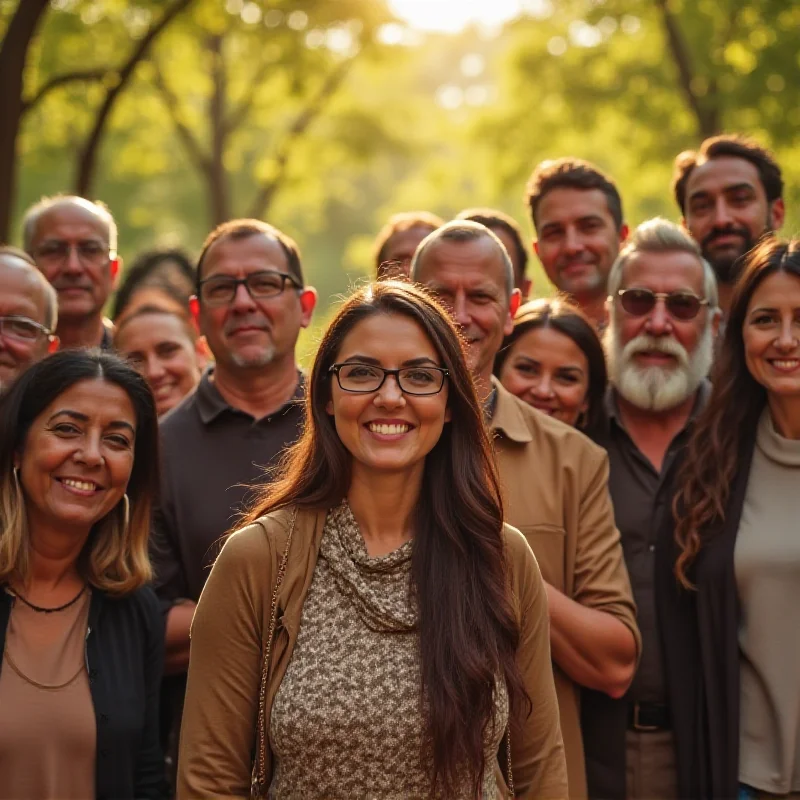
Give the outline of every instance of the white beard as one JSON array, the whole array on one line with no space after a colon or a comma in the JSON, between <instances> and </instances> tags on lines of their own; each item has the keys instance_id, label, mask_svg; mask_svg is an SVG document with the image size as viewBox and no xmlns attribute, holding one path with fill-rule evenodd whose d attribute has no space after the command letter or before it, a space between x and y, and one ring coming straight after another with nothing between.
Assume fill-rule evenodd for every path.
<instances>
[{"instance_id":1,"label":"white beard","mask_svg":"<svg viewBox=\"0 0 800 800\"><path fill-rule=\"evenodd\" d=\"M636 337L622 347L612 319L605 338L605 345L610 382L625 400L640 409L658 412L676 407L689 398L698 388L710 370L713 360L713 337L711 325L707 325L692 356L676 339L670 336L655 337L644 334ZM658 351L674 356L678 365L670 367L653 366L639 367L633 359L635 354L644 351Z\"/></svg>"}]
</instances>

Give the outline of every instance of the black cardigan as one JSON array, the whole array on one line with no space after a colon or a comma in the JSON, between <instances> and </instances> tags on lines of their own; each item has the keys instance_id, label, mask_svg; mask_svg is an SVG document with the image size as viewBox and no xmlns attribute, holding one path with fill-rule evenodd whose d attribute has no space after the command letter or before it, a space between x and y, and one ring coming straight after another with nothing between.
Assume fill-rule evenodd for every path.
<instances>
[{"instance_id":1,"label":"black cardigan","mask_svg":"<svg viewBox=\"0 0 800 800\"><path fill-rule=\"evenodd\" d=\"M734 568L734 549L743 507L755 444L756 425L743 430L738 459L739 469L733 481L722 524L704 533L708 537L688 575L697 591L683 590L673 572L678 549L674 541L674 523L669 517L660 530L656 548L656 601L675 738L679 797L694 800L738 798L740 676L738 639L740 612Z\"/></svg>"},{"instance_id":2,"label":"black cardigan","mask_svg":"<svg viewBox=\"0 0 800 800\"><path fill-rule=\"evenodd\" d=\"M148 586L121 598L113 598L93 588L90 604L86 649L90 688L95 714L97 735L96 752L96 800L124 800L138 798L164 798L168 796L164 773L164 763L159 743L158 716L158 697L164 658L164 622L156 596ZM13 600L7 592L0 590L0 647L4 653L6 632Z\"/></svg>"}]
</instances>

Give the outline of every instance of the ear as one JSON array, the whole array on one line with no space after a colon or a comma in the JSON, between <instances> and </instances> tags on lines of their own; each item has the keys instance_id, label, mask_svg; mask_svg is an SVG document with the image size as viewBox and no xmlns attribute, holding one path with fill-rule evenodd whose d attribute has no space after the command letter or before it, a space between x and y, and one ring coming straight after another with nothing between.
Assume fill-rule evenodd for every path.
<instances>
[{"instance_id":1,"label":"ear","mask_svg":"<svg viewBox=\"0 0 800 800\"><path fill-rule=\"evenodd\" d=\"M198 331L200 330L200 305L198 297L196 295L192 295L189 300L189 309L191 316Z\"/></svg>"},{"instance_id":2,"label":"ear","mask_svg":"<svg viewBox=\"0 0 800 800\"><path fill-rule=\"evenodd\" d=\"M47 353L50 354L57 352L59 348L60 344L60 338L56 335L51 335L49 340L47 349Z\"/></svg>"},{"instance_id":3,"label":"ear","mask_svg":"<svg viewBox=\"0 0 800 800\"><path fill-rule=\"evenodd\" d=\"M513 329L513 320L521 303L521 294L520 290L515 288L512 292L509 302L509 311L503 331L504 335L509 335Z\"/></svg>"},{"instance_id":4,"label":"ear","mask_svg":"<svg viewBox=\"0 0 800 800\"><path fill-rule=\"evenodd\" d=\"M112 280L112 286L116 288L121 273L123 262L121 257L117 255L115 258L110 261L110 273Z\"/></svg>"},{"instance_id":5,"label":"ear","mask_svg":"<svg viewBox=\"0 0 800 800\"><path fill-rule=\"evenodd\" d=\"M538 258L539 256L539 248L538 239L534 238L532 241L532 247Z\"/></svg>"},{"instance_id":6,"label":"ear","mask_svg":"<svg viewBox=\"0 0 800 800\"><path fill-rule=\"evenodd\" d=\"M714 313L711 323L712 337L715 342L718 337L723 316L722 310L718 308Z\"/></svg>"},{"instance_id":7,"label":"ear","mask_svg":"<svg viewBox=\"0 0 800 800\"><path fill-rule=\"evenodd\" d=\"M448 404L445 411L445 415L444 419L445 423L449 423L450 422L452 418L452 414L450 406Z\"/></svg>"},{"instance_id":8,"label":"ear","mask_svg":"<svg viewBox=\"0 0 800 800\"><path fill-rule=\"evenodd\" d=\"M301 327L305 328L309 326L315 308L317 303L317 290L313 287L305 287L300 294L299 297L301 308Z\"/></svg>"},{"instance_id":9,"label":"ear","mask_svg":"<svg viewBox=\"0 0 800 800\"><path fill-rule=\"evenodd\" d=\"M201 335L195 340L194 347L195 353L200 371L204 370L208 363L213 359L205 336Z\"/></svg>"},{"instance_id":10,"label":"ear","mask_svg":"<svg viewBox=\"0 0 800 800\"><path fill-rule=\"evenodd\" d=\"M623 223L620 229L619 238L620 244L624 243L627 239L629 235L630 231L629 226Z\"/></svg>"},{"instance_id":11,"label":"ear","mask_svg":"<svg viewBox=\"0 0 800 800\"><path fill-rule=\"evenodd\" d=\"M783 198L777 198L771 205L769 216L772 229L776 231L782 227L785 217L785 206Z\"/></svg>"}]
</instances>

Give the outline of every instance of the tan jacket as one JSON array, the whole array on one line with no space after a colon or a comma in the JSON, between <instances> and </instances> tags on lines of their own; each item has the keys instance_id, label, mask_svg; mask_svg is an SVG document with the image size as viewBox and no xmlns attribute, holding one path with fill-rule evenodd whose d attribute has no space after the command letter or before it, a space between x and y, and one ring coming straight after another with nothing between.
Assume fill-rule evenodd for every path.
<instances>
[{"instance_id":1,"label":"tan jacket","mask_svg":"<svg viewBox=\"0 0 800 800\"><path fill-rule=\"evenodd\" d=\"M639 653L642 643L636 623L636 610L608 489L608 460L605 452L577 430L541 413L511 394L495 381L497 396L491 427L504 502L506 521L524 534L535 554L543 579L577 603L615 615L633 631ZM580 689L558 666L554 670L568 770L570 798L585 798L587 794L584 757L580 726Z\"/></svg>"},{"instance_id":2,"label":"tan jacket","mask_svg":"<svg viewBox=\"0 0 800 800\"><path fill-rule=\"evenodd\" d=\"M285 549L291 515L290 511L277 511L229 537L209 576L193 619L190 664L180 747L178 798L193 799L215 797L249 797L264 642L268 632L271 600L279 564ZM545 589L534 556L520 533L506 526L505 539L508 550L512 596L521 620L521 639L517 660L534 708L530 716L512 720L511 736L513 774L517 798L567 798L566 767L551 666ZM297 516L287 569L279 595L279 610L266 693L266 727L269 731L269 710L289 662L298 632L304 600L312 579L327 512L300 511ZM267 786L271 775L271 754L267 751Z\"/></svg>"}]
</instances>

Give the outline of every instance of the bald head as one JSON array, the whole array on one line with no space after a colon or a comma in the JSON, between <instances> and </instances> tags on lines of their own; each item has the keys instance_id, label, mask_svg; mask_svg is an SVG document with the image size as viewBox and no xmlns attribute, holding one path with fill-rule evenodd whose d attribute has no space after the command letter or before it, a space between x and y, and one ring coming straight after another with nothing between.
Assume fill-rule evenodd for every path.
<instances>
[{"instance_id":1,"label":"bald head","mask_svg":"<svg viewBox=\"0 0 800 800\"><path fill-rule=\"evenodd\" d=\"M50 348L53 338L49 333L55 328L57 300L55 292L25 252L9 247L0 247L0 389L5 387L18 377L28 366L44 357Z\"/></svg>"},{"instance_id":2,"label":"bald head","mask_svg":"<svg viewBox=\"0 0 800 800\"><path fill-rule=\"evenodd\" d=\"M116 223L107 207L103 203L91 201L81 197L72 195L59 195L51 197L45 197L26 211L22 223L23 245L25 250L32 255L37 241L42 235L39 227L54 213L65 210L74 210L79 213L81 212L96 221L104 235L109 248L116 253L118 236Z\"/></svg>"}]
</instances>

